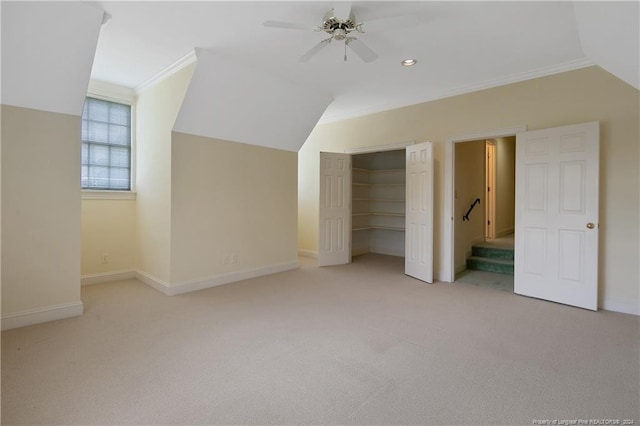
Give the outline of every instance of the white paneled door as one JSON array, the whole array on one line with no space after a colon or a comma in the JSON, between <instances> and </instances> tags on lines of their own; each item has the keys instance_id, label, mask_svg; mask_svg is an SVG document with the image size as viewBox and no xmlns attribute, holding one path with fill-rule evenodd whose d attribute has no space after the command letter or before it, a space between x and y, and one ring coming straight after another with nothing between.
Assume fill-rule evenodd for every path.
<instances>
[{"instance_id":1,"label":"white paneled door","mask_svg":"<svg viewBox=\"0 0 640 426\"><path fill-rule=\"evenodd\" d=\"M406 199L405 274L429 283L433 282L433 155L431 141L406 147Z\"/></svg>"},{"instance_id":2,"label":"white paneled door","mask_svg":"<svg viewBox=\"0 0 640 426\"><path fill-rule=\"evenodd\" d=\"M598 216L599 150L599 122L593 122L542 130L518 133L516 143L516 189L515 274L514 289L515 293L593 310L597 310L598 283Z\"/></svg>"},{"instance_id":3,"label":"white paneled door","mask_svg":"<svg viewBox=\"0 0 640 426\"><path fill-rule=\"evenodd\" d=\"M344 264L351 262L351 250L350 246L351 236L351 154L321 152L320 157L320 189L319 212L319 233L318 266L324 266Z\"/></svg>"}]
</instances>

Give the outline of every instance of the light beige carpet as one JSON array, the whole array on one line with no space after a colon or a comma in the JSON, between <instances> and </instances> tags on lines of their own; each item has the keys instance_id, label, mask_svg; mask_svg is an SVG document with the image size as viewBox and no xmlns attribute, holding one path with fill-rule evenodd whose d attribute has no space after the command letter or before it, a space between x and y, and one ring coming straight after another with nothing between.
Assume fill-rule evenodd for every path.
<instances>
[{"instance_id":1,"label":"light beige carpet","mask_svg":"<svg viewBox=\"0 0 640 426\"><path fill-rule=\"evenodd\" d=\"M639 317L603 311L592 312L466 284L426 284L403 275L403 259L366 254L350 265L318 269L312 259L304 259L301 269L169 298L135 280L88 286L81 291L86 313L81 317L2 332L2 424L487 424L530 424L544 420L630 419L640 424L639 379Z\"/></svg>"}]
</instances>

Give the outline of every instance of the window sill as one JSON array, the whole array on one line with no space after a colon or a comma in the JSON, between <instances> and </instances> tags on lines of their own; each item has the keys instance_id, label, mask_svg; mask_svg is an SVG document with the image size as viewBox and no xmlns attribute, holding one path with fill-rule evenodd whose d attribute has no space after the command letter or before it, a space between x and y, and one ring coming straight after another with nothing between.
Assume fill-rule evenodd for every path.
<instances>
[{"instance_id":1,"label":"window sill","mask_svg":"<svg viewBox=\"0 0 640 426\"><path fill-rule=\"evenodd\" d=\"M84 201L85 199L94 200L135 200L137 193L132 191L120 191L98 190L81 190L81 197Z\"/></svg>"}]
</instances>

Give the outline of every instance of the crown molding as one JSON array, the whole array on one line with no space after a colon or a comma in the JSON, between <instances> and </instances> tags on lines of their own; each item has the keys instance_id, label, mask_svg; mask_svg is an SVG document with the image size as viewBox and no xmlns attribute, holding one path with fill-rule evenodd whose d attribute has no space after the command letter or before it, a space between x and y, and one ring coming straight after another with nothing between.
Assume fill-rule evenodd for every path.
<instances>
[{"instance_id":1,"label":"crown molding","mask_svg":"<svg viewBox=\"0 0 640 426\"><path fill-rule=\"evenodd\" d=\"M135 100L136 96L134 89L103 81L90 79L87 92L89 96L94 96L108 100L113 100L119 102L125 101L128 103L133 104Z\"/></svg>"},{"instance_id":2,"label":"crown molding","mask_svg":"<svg viewBox=\"0 0 640 426\"><path fill-rule=\"evenodd\" d=\"M138 95L173 74L191 64L197 61L198 49L194 49L189 52L161 71L134 88L134 92Z\"/></svg>"},{"instance_id":3,"label":"crown molding","mask_svg":"<svg viewBox=\"0 0 640 426\"><path fill-rule=\"evenodd\" d=\"M417 96L408 97L392 102L375 105L365 108L323 115L318 123L321 124L343 120L391 110L404 107L451 97L470 93L496 87L561 73L575 70L595 65L590 59L586 58L580 59L553 65L526 72L511 74L500 78L483 81L478 83L443 91L434 95L424 96Z\"/></svg>"}]
</instances>

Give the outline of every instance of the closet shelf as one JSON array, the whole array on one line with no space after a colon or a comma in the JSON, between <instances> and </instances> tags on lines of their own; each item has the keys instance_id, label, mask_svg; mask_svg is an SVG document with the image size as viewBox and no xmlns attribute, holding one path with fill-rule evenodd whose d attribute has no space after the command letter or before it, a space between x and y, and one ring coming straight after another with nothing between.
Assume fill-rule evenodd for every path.
<instances>
[{"instance_id":1,"label":"closet shelf","mask_svg":"<svg viewBox=\"0 0 640 426\"><path fill-rule=\"evenodd\" d=\"M390 199L370 198L353 198L353 201L370 201L389 202L399 202L403 203L406 201L403 199Z\"/></svg>"},{"instance_id":2,"label":"closet shelf","mask_svg":"<svg viewBox=\"0 0 640 426\"><path fill-rule=\"evenodd\" d=\"M399 231L405 231L405 227L393 226L374 225L370 225L368 226L353 228L352 227L352 231L358 231L374 229L388 230Z\"/></svg>"},{"instance_id":3,"label":"closet shelf","mask_svg":"<svg viewBox=\"0 0 640 426\"><path fill-rule=\"evenodd\" d=\"M379 187L405 187L405 183L355 183L355 182L351 185L356 186L373 187L371 186Z\"/></svg>"},{"instance_id":4,"label":"closet shelf","mask_svg":"<svg viewBox=\"0 0 640 426\"><path fill-rule=\"evenodd\" d=\"M361 212L357 213L353 213L352 216L384 216L401 217L405 217L405 213L382 212L381 212Z\"/></svg>"},{"instance_id":5,"label":"closet shelf","mask_svg":"<svg viewBox=\"0 0 640 426\"><path fill-rule=\"evenodd\" d=\"M405 169L388 169L374 170L357 168L353 168L352 171L363 172L372 174L385 173L392 173L405 172Z\"/></svg>"}]
</instances>

